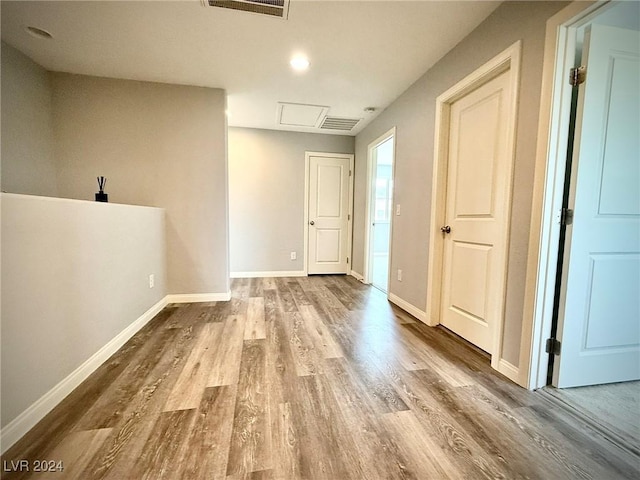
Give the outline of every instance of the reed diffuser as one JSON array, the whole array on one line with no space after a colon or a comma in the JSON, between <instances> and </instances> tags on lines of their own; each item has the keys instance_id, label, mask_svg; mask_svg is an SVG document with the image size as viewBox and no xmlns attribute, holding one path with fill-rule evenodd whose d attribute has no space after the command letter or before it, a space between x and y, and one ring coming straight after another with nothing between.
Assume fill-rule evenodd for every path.
<instances>
[{"instance_id":1,"label":"reed diffuser","mask_svg":"<svg viewBox=\"0 0 640 480\"><path fill-rule=\"evenodd\" d=\"M104 190L106 183L106 177L102 176L97 177L99 192L95 194L95 201L100 202L108 202L108 194L105 193Z\"/></svg>"}]
</instances>

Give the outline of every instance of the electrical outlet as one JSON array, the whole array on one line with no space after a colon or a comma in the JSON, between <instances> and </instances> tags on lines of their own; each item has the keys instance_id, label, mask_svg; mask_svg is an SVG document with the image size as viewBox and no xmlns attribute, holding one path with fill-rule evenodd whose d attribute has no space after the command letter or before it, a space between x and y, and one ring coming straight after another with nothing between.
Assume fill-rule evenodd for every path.
<instances>
[{"instance_id":1,"label":"electrical outlet","mask_svg":"<svg viewBox=\"0 0 640 480\"><path fill-rule=\"evenodd\" d=\"M290 254L290 259L292 260L296 260L297 258L297 252L293 251Z\"/></svg>"},{"instance_id":2,"label":"electrical outlet","mask_svg":"<svg viewBox=\"0 0 640 480\"><path fill-rule=\"evenodd\" d=\"M398 281L402 281L402 271L403 270L399 269L397 271L397 279Z\"/></svg>"},{"instance_id":3,"label":"electrical outlet","mask_svg":"<svg viewBox=\"0 0 640 480\"><path fill-rule=\"evenodd\" d=\"M396 216L400 216L401 214L401 206L402 205L398 204L396 206Z\"/></svg>"},{"instance_id":4,"label":"electrical outlet","mask_svg":"<svg viewBox=\"0 0 640 480\"><path fill-rule=\"evenodd\" d=\"M154 274L150 274L149 277L149 287L150 289L154 288L155 284L155 279Z\"/></svg>"}]
</instances>

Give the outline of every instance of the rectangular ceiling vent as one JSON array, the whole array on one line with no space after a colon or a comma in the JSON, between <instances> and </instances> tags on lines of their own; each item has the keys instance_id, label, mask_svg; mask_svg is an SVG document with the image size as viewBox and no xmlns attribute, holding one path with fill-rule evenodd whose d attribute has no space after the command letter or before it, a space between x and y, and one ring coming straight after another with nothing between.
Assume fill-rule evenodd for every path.
<instances>
[{"instance_id":1,"label":"rectangular ceiling vent","mask_svg":"<svg viewBox=\"0 0 640 480\"><path fill-rule=\"evenodd\" d=\"M205 6L225 8L230 9L259 14L283 18L284 19L288 19L289 0L201 0L202 4Z\"/></svg>"},{"instance_id":2,"label":"rectangular ceiling vent","mask_svg":"<svg viewBox=\"0 0 640 480\"><path fill-rule=\"evenodd\" d=\"M323 121L319 128L322 129L326 129L346 131L350 131L358 124L361 119L338 117L330 116L326 116Z\"/></svg>"}]
</instances>

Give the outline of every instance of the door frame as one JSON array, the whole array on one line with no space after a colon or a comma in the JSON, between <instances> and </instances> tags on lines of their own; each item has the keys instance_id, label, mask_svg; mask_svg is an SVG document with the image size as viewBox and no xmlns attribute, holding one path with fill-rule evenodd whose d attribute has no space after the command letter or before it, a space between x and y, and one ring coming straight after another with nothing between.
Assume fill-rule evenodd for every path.
<instances>
[{"instance_id":1,"label":"door frame","mask_svg":"<svg viewBox=\"0 0 640 480\"><path fill-rule=\"evenodd\" d=\"M366 202L366 217L367 221L365 231L365 259L363 271L363 282L367 284L372 284L373 243L371 230L375 212L373 207L375 191L374 150L380 145L390 138L393 138L393 150L392 181L395 181L396 153L396 128L395 126L370 143L367 148L367 179ZM389 250L389 266L391 265L392 253L393 223L395 199L395 184L394 186L392 200L392 211L390 215ZM389 268L387 296L389 296L391 273L391 269Z\"/></svg>"},{"instance_id":2,"label":"door frame","mask_svg":"<svg viewBox=\"0 0 640 480\"><path fill-rule=\"evenodd\" d=\"M427 274L427 284L426 321L429 326L437 326L440 322L442 288L444 247L440 230L445 218L448 162L448 146L450 115L451 106L455 101L504 72L509 72L509 81L512 94L510 103L507 107L510 115L510 123L507 134L507 171L509 182L502 240L505 250L502 266L505 282L499 289L503 297L506 289L511 206L513 179L513 167L515 160L515 144L520 75L521 40L512 45L436 98L436 109L431 207L430 234L430 243ZM517 381L519 369L502 358L502 338L504 319L504 307L501 316L494 328L491 366L512 380Z\"/></svg>"},{"instance_id":3,"label":"door frame","mask_svg":"<svg viewBox=\"0 0 640 480\"><path fill-rule=\"evenodd\" d=\"M354 167L354 154L331 153L310 151L305 151L305 180L303 226L304 235L303 268L304 275L308 276L309 225L309 214L308 210L309 206L310 176L310 157L317 156L332 158L345 158L349 159L348 203L347 245L348 261L348 268L347 275L351 273L352 269L352 252L353 228L354 181L355 176Z\"/></svg>"},{"instance_id":4,"label":"door frame","mask_svg":"<svg viewBox=\"0 0 640 480\"><path fill-rule=\"evenodd\" d=\"M545 352L546 340L551 334L560 234L559 214L561 209L566 171L565 165L569 136L572 88L567 81L569 69L575 66L576 33L578 29L588 23L612 3L607 0L594 2L574 1L547 21L544 53L540 113L538 129L528 257L520 357L522 376L521 384L530 389L543 388L547 383L549 354Z\"/></svg>"}]
</instances>

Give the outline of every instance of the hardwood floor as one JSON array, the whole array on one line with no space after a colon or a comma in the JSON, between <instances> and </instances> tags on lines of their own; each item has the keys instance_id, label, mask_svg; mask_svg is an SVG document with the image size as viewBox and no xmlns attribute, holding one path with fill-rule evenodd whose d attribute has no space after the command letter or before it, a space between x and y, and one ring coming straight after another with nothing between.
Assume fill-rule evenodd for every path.
<instances>
[{"instance_id":1,"label":"hardwood floor","mask_svg":"<svg viewBox=\"0 0 640 480\"><path fill-rule=\"evenodd\" d=\"M429 328L388 303L382 293L347 276L316 276L299 278L234 279L231 302L171 305L166 308L3 456L3 479L47 478L60 479L372 479L474 479L478 478L587 479L639 478L640 460L539 394L522 389L492 370L487 356L441 328ZM63 462L63 472L33 473L36 459ZM19 471L20 460L26 460L30 471Z\"/></svg>"}]
</instances>

